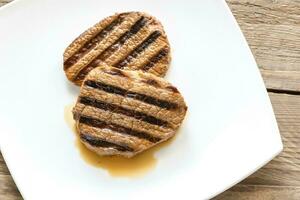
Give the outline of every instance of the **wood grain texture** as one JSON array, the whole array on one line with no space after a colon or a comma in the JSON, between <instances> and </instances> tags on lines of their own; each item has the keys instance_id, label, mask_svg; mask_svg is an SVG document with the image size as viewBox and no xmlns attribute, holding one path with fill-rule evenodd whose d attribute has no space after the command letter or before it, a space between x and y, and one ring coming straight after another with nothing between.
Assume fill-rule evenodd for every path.
<instances>
[{"instance_id":1,"label":"wood grain texture","mask_svg":"<svg viewBox=\"0 0 300 200\"><path fill-rule=\"evenodd\" d=\"M265 82L266 87L270 89L286 91L295 91L300 92L300 71L284 71L270 70L266 70L260 69L261 73Z\"/></svg>"},{"instance_id":2,"label":"wood grain texture","mask_svg":"<svg viewBox=\"0 0 300 200\"><path fill-rule=\"evenodd\" d=\"M10 174L3 158L1 152L0 153L0 175L9 175Z\"/></svg>"},{"instance_id":3,"label":"wood grain texture","mask_svg":"<svg viewBox=\"0 0 300 200\"><path fill-rule=\"evenodd\" d=\"M216 200L299 200L300 198L300 188L294 187L289 187L271 186L267 186L247 185L243 185L239 184L237 185L231 189L215 198L213 199Z\"/></svg>"},{"instance_id":4,"label":"wood grain texture","mask_svg":"<svg viewBox=\"0 0 300 200\"><path fill-rule=\"evenodd\" d=\"M0 199L3 200L19 200L23 199L20 194L11 176L9 175L4 175L0 174Z\"/></svg>"},{"instance_id":5,"label":"wood grain texture","mask_svg":"<svg viewBox=\"0 0 300 200\"><path fill-rule=\"evenodd\" d=\"M248 42L260 68L272 70L291 71L300 71L300 0L279 0L275 1L273 0L227 0L228 4L237 20Z\"/></svg>"},{"instance_id":6,"label":"wood grain texture","mask_svg":"<svg viewBox=\"0 0 300 200\"><path fill-rule=\"evenodd\" d=\"M237 20L253 53L258 65L261 70L268 70L268 77L264 77L265 73L262 73L267 87L277 89L279 79L281 83L290 81L287 74L300 73L300 0L226 0L229 6ZM300 85L294 85L290 89L290 83L282 87L289 90ZM270 78L272 72L274 74L273 78ZM282 73L286 71L288 73Z\"/></svg>"},{"instance_id":7,"label":"wood grain texture","mask_svg":"<svg viewBox=\"0 0 300 200\"><path fill-rule=\"evenodd\" d=\"M300 91L300 0L226 0L238 22L249 44L260 69L267 88L279 92ZM217 200L279 200L283 199L294 200L300 200L300 95L279 94L270 92L269 94L278 123L284 145L284 149L282 153L268 164L240 183L215 198ZM0 200L18 200L22 198L15 185L11 177L3 159L0 153ZM1 6L13 0L0 0L0 6Z\"/></svg>"}]
</instances>

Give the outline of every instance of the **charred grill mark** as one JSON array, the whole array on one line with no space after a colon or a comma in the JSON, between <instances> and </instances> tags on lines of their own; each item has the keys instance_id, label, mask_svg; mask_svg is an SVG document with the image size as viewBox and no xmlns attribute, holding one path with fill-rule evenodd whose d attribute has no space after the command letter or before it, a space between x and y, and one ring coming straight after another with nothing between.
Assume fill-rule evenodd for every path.
<instances>
[{"instance_id":1,"label":"charred grill mark","mask_svg":"<svg viewBox=\"0 0 300 200\"><path fill-rule=\"evenodd\" d=\"M103 53L98 56L98 60L99 59L104 61L106 59L115 52L130 38L134 35L136 34L146 25L147 21L143 16L130 28L131 29L126 32L113 44L106 49Z\"/></svg>"},{"instance_id":2,"label":"charred grill mark","mask_svg":"<svg viewBox=\"0 0 300 200\"><path fill-rule=\"evenodd\" d=\"M134 150L134 149L126 145L122 145L110 142L107 141L96 137L94 137L88 134L82 134L81 132L80 137L80 139L85 142L86 142L92 146L96 147L109 148L113 148L119 151L123 151L121 152L128 151L133 152Z\"/></svg>"},{"instance_id":3,"label":"charred grill mark","mask_svg":"<svg viewBox=\"0 0 300 200\"><path fill-rule=\"evenodd\" d=\"M168 49L163 49L159 51L159 52L149 59L149 60L141 69L145 71L147 71L151 68L157 63L164 57L168 54Z\"/></svg>"},{"instance_id":4,"label":"charred grill mark","mask_svg":"<svg viewBox=\"0 0 300 200\"><path fill-rule=\"evenodd\" d=\"M167 126L168 124L168 122L146 114L141 112L129 109L116 105L105 102L95 99L88 97L80 97L79 102L86 105L98 108L103 110L125 115L129 117L132 117L138 120L146 122L154 125L163 126Z\"/></svg>"},{"instance_id":5,"label":"charred grill mark","mask_svg":"<svg viewBox=\"0 0 300 200\"><path fill-rule=\"evenodd\" d=\"M161 34L161 32L159 31L155 31L149 35L146 39L133 50L122 60L121 60L112 66L114 66L119 68L123 68L134 58L135 58L142 52L151 44L156 41L156 40Z\"/></svg>"},{"instance_id":6,"label":"charred grill mark","mask_svg":"<svg viewBox=\"0 0 300 200\"><path fill-rule=\"evenodd\" d=\"M179 106L175 103L174 103L167 101L158 99L147 95L134 92L126 90L122 88L104 83L100 82L93 81L91 80L87 80L86 82L85 80L85 85L90 87L94 88L110 93L119 95L137 100L153 105L158 106L158 107L170 110L173 109L175 109Z\"/></svg>"},{"instance_id":7,"label":"charred grill mark","mask_svg":"<svg viewBox=\"0 0 300 200\"><path fill-rule=\"evenodd\" d=\"M99 55L95 58L78 73L74 80L77 81L83 80L84 78L89 72L90 71L96 67L102 62L115 52L131 37L137 33L138 33L139 30L144 27L147 22L147 20L143 16L138 20L137 20L135 24L118 39L110 46L107 48Z\"/></svg>"},{"instance_id":8,"label":"charred grill mark","mask_svg":"<svg viewBox=\"0 0 300 200\"><path fill-rule=\"evenodd\" d=\"M64 62L64 70L68 69L70 67L76 63L82 57L95 47L109 32L113 30L113 28L120 24L123 20L126 14L125 13L120 15L108 25L105 27L97 34L91 39L85 43L82 47L69 58Z\"/></svg>"},{"instance_id":9,"label":"charred grill mark","mask_svg":"<svg viewBox=\"0 0 300 200\"><path fill-rule=\"evenodd\" d=\"M161 140L162 139L151 135L148 133L141 131L134 130L130 128L125 127L114 123L105 122L99 119L94 118L85 116L80 116L79 119L79 123L86 124L86 125L102 129L109 129L111 130L119 133L122 134L133 136L138 138L147 140L153 143L155 143Z\"/></svg>"}]
</instances>

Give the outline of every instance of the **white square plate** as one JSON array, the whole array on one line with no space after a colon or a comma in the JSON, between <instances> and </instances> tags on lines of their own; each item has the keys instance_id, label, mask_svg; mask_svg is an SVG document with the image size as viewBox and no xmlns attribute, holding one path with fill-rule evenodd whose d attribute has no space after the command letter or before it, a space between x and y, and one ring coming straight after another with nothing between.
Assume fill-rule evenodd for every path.
<instances>
[{"instance_id":1,"label":"white square plate","mask_svg":"<svg viewBox=\"0 0 300 200\"><path fill-rule=\"evenodd\" d=\"M223 191L257 170L281 151L282 145L276 122L268 96L254 59L240 30L225 2L221 0L182 1L178 0L108 0L75 1L71 0L18 0L0 9L0 56L0 89L1 93L0 106L0 138L1 150L16 183L24 198L32 200L49 199L104 199L108 200L127 199L133 200L138 199L207 199ZM76 99L78 89L66 80L62 66L62 55L65 47L83 31L104 17L117 12L134 10L148 12L162 21L170 40L173 60L166 78L180 89L186 100L189 110L180 132L173 142L155 154L158 162L153 170L140 178L111 177L107 171L90 166L83 161L74 145L74 137L64 120L64 107Z\"/></svg>"}]
</instances>

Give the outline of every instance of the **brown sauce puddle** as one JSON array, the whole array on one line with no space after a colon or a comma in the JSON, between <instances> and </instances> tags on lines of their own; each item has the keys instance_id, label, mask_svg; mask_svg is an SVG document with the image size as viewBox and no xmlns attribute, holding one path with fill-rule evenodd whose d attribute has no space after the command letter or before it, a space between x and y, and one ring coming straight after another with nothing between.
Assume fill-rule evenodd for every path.
<instances>
[{"instance_id":1,"label":"brown sauce puddle","mask_svg":"<svg viewBox=\"0 0 300 200\"><path fill-rule=\"evenodd\" d=\"M75 122L72 115L72 109L75 105L73 104L65 106L64 112L64 118L66 122L70 128L76 135L76 139L75 144L79 151L80 155L86 163L94 167L105 169L111 176L116 177L139 177L145 175L149 172L154 169L157 163L157 160L154 155L157 151L166 146L170 144L174 140L174 136L173 138L154 147L142 153L137 155L132 158L125 158L117 156L100 156L86 148L80 141L78 135L76 131Z\"/></svg>"}]
</instances>

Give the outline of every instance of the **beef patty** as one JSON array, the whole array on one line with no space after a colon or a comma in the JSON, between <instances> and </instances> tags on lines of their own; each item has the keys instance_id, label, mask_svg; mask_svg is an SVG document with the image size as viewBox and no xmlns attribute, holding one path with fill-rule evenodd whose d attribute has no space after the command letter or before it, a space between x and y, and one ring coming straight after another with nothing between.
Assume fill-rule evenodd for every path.
<instances>
[{"instance_id":1,"label":"beef patty","mask_svg":"<svg viewBox=\"0 0 300 200\"><path fill-rule=\"evenodd\" d=\"M187 107L181 94L177 89L165 80L150 73L146 73L141 71L121 70L117 68L105 66L93 69L86 77L82 84L79 97L73 110L73 114L81 141L91 150L101 155L120 155L130 157L172 137L181 124L186 114Z\"/></svg>"},{"instance_id":2,"label":"beef patty","mask_svg":"<svg viewBox=\"0 0 300 200\"><path fill-rule=\"evenodd\" d=\"M163 78L167 70L170 62L170 46L166 35L160 22L153 17L147 14L139 12L126 12L107 17L83 33L70 44L66 49L64 53L64 70L68 79L77 85L81 85L84 78L90 71L98 66L103 65L113 66L117 68L123 69L140 70L147 71Z\"/></svg>"}]
</instances>

